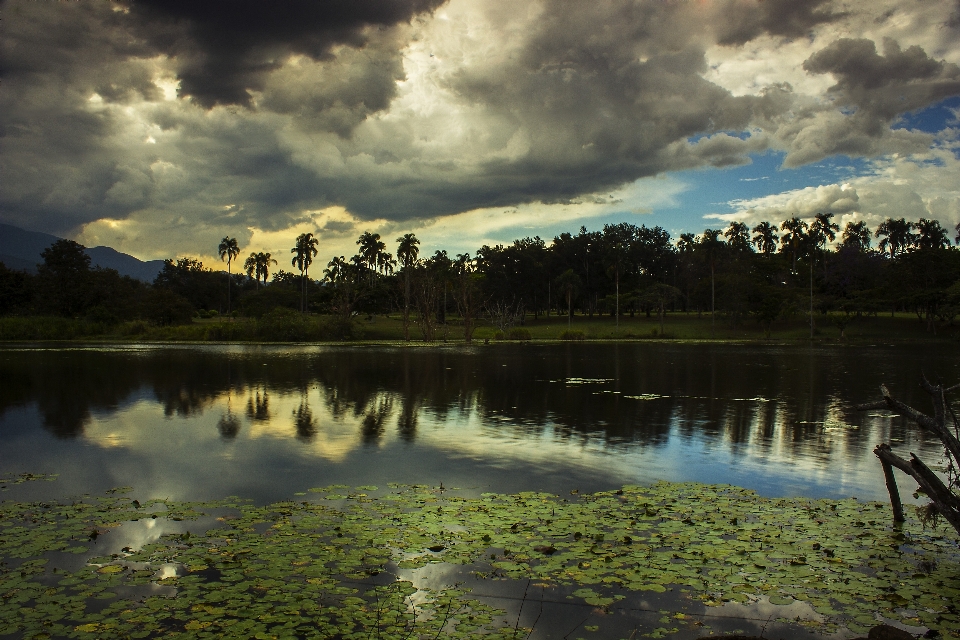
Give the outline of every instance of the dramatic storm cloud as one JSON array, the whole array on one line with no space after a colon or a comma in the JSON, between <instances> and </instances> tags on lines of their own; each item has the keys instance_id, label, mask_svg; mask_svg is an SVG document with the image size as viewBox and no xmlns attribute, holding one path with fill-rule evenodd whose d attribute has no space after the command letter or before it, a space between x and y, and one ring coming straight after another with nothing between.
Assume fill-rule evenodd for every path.
<instances>
[{"instance_id":1,"label":"dramatic storm cloud","mask_svg":"<svg viewBox=\"0 0 960 640\"><path fill-rule=\"evenodd\" d=\"M781 154L785 171L841 155L874 162L864 179L879 184L893 165L928 212L937 210L945 223L957 223L956 193L926 186L921 176L952 161L953 152L927 166L924 159L953 146L955 123L932 131L901 120L960 94L960 24L954 7L943 3L853 3L824 0L631 1L379 0L281 3L167 0L49 3L9 0L0 6L5 28L0 34L0 176L0 221L112 246L145 258L185 255L209 256L221 236L236 235L242 245L283 252L298 232L317 232L324 246L348 251L361 230L376 230L389 239L410 230L451 250L473 250L482 243L576 228L583 221L639 218L677 206L683 192L698 189L692 170L743 167L763 153ZM879 215L863 186L820 183L733 203L733 215L752 216L830 206L838 213ZM703 223L679 218L654 222L672 229Z\"/></svg>"}]
</instances>

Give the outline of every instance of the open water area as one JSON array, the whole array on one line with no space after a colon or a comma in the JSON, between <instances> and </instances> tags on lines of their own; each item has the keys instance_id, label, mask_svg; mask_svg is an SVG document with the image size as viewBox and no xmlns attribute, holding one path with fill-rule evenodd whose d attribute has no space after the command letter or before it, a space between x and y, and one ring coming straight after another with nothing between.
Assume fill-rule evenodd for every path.
<instances>
[{"instance_id":1,"label":"open water area","mask_svg":"<svg viewBox=\"0 0 960 640\"><path fill-rule=\"evenodd\" d=\"M880 400L879 384L923 411L930 402L917 384L921 373L949 384L960 380L956 349L938 347L820 347L653 343L524 345L514 343L470 346L179 346L147 345L47 347L7 346L0 351L0 472L60 474L55 485L30 483L21 492L97 493L117 486L131 486L137 496L199 501L237 494L261 502L287 499L295 492L333 483L364 485L394 482L458 487L471 492L587 492L661 480L735 484L769 496L885 498L881 469L871 450L881 441L935 462L941 449L939 442L888 411L856 411L856 405Z\"/></svg>"},{"instance_id":2,"label":"open water area","mask_svg":"<svg viewBox=\"0 0 960 640\"><path fill-rule=\"evenodd\" d=\"M8 483L0 498L21 501L63 499L130 486L130 499L214 500L237 495L262 505L302 497L310 488L334 485L387 487L392 483L449 489L467 497L537 491L566 497L664 481L737 485L768 497L887 499L881 468L871 450L885 441L904 457L911 451L935 466L941 458L941 443L889 411L857 411L856 405L878 400L880 383L917 409L928 410L930 402L917 383L922 372L949 385L960 381L960 364L954 346L795 346L641 343L311 346L307 345L5 345L0 353L0 475L57 474L55 482ZM639 637L681 610L704 624L667 634L685 637L737 631L770 637L802 637L810 631L799 623L817 615L800 600L786 608L763 599L708 608L680 603L669 594L631 594L603 619L598 637ZM465 584L521 626L534 626L533 638L582 637L600 614L561 587L547 589L523 580L482 580L473 569L441 564L392 572L418 586ZM97 553L114 553L208 521L196 522L130 522L105 536ZM909 504L913 485L900 475L902 495Z\"/></svg>"}]
</instances>

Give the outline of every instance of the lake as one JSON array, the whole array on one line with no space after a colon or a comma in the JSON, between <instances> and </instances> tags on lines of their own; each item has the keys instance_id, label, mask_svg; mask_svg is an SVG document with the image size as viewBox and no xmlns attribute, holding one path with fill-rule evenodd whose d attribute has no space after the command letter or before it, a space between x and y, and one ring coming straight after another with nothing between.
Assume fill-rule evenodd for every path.
<instances>
[{"instance_id":1,"label":"lake","mask_svg":"<svg viewBox=\"0 0 960 640\"><path fill-rule=\"evenodd\" d=\"M117 486L132 486L134 496L198 500L240 495L265 504L320 485L408 483L461 488L470 494L535 490L559 494L594 491L662 480L736 484L769 496L850 497L886 500L881 468L871 449L882 441L936 463L942 446L905 421L884 411L857 412L854 406L879 399L878 385L885 382L895 395L925 411L930 403L916 384L921 370L950 384L960 380L955 348L902 346L834 347L648 343L510 344L465 346L295 346L231 345L5 346L0 355L0 473L59 473L59 481L11 487L19 498L102 492Z\"/></svg>"}]
</instances>

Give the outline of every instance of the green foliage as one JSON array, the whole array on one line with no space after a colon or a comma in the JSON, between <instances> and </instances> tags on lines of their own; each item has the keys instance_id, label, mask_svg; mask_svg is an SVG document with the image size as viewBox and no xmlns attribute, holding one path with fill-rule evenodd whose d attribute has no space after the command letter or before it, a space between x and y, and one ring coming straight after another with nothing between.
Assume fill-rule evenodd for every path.
<instances>
[{"instance_id":1,"label":"green foliage","mask_svg":"<svg viewBox=\"0 0 960 640\"><path fill-rule=\"evenodd\" d=\"M586 337L584 332L580 330L564 330L558 336L560 340L577 341L583 341Z\"/></svg>"},{"instance_id":2,"label":"green foliage","mask_svg":"<svg viewBox=\"0 0 960 640\"><path fill-rule=\"evenodd\" d=\"M506 331L499 331L494 335L495 339L505 339L523 341L529 341L531 337L530 331L525 328L519 327L513 327Z\"/></svg>"},{"instance_id":3,"label":"green foliage","mask_svg":"<svg viewBox=\"0 0 960 640\"><path fill-rule=\"evenodd\" d=\"M5 633L112 638L157 636L188 631L199 636L418 637L483 635L512 636L514 631L492 610L452 584L418 592L408 580L380 579L390 561L407 571L441 562L472 567L478 577L533 579L543 586L569 588L574 599L602 609L613 609L625 593L677 591L712 608L725 602L747 603L763 597L774 606L806 601L822 618L817 631L832 634L844 628L861 634L879 615L911 625L924 625L944 635L960 635L954 604L960 598L959 545L954 531L926 529L913 515L903 527L893 527L886 505L854 500L768 499L738 487L680 483L660 483L564 499L536 492L466 498L449 489L393 485L376 496L377 488L334 486L311 489L312 498L257 506L235 498L205 503L130 500L119 489L102 498L57 502L0 504L1 612ZM193 520L206 513L221 514L222 528L203 531L194 526L111 556L92 557L91 544L123 522L152 519L159 524ZM81 568L59 559L74 552L88 559ZM683 616L671 617L671 625L686 625ZM0 478L2 484L38 478Z\"/></svg>"}]
</instances>

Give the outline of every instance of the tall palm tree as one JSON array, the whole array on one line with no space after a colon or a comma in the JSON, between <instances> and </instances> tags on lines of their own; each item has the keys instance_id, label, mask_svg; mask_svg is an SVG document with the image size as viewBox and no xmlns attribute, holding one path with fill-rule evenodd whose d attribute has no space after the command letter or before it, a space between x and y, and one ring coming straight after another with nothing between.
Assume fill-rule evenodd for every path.
<instances>
[{"instance_id":1,"label":"tall palm tree","mask_svg":"<svg viewBox=\"0 0 960 640\"><path fill-rule=\"evenodd\" d=\"M630 246L630 230L624 225L605 225L603 231L603 257L608 267L608 271L613 270L615 278L615 327L619 329L619 276L624 269L628 258Z\"/></svg>"},{"instance_id":2,"label":"tall palm tree","mask_svg":"<svg viewBox=\"0 0 960 640\"><path fill-rule=\"evenodd\" d=\"M949 248L950 244L946 229L936 220L929 220L922 218L916 223L916 228L919 232L919 237L917 241L917 247L922 250Z\"/></svg>"},{"instance_id":3,"label":"tall palm tree","mask_svg":"<svg viewBox=\"0 0 960 640\"><path fill-rule=\"evenodd\" d=\"M264 253L257 253L257 260L260 266L260 272L263 278L264 285L266 286L269 274L270 264L278 264L276 260L271 257L271 253L268 252Z\"/></svg>"},{"instance_id":4,"label":"tall palm tree","mask_svg":"<svg viewBox=\"0 0 960 640\"><path fill-rule=\"evenodd\" d=\"M381 239L380 234L364 232L356 242L360 247L358 254L362 259L371 274L371 285L372 285L376 274L382 270L386 263L385 256L386 245Z\"/></svg>"},{"instance_id":5,"label":"tall palm tree","mask_svg":"<svg viewBox=\"0 0 960 640\"><path fill-rule=\"evenodd\" d=\"M751 230L754 234L752 241L763 255L770 255L776 251L779 236L776 232L777 228L773 225L766 221L762 221Z\"/></svg>"},{"instance_id":6,"label":"tall palm tree","mask_svg":"<svg viewBox=\"0 0 960 640\"><path fill-rule=\"evenodd\" d=\"M870 250L871 240L871 233L864 221L848 222L844 229L841 242L841 247L852 249L858 252L866 252Z\"/></svg>"},{"instance_id":7,"label":"tall palm tree","mask_svg":"<svg viewBox=\"0 0 960 640\"><path fill-rule=\"evenodd\" d=\"M227 259L228 265L228 278L227 282L228 286L228 316L231 312L231 284L232 276L231 269L232 259L236 258L240 253L240 249L236 238L224 237L220 243L218 249L221 260Z\"/></svg>"},{"instance_id":8,"label":"tall palm tree","mask_svg":"<svg viewBox=\"0 0 960 640\"><path fill-rule=\"evenodd\" d=\"M780 237L781 251L789 247L792 254L792 272L796 273L796 265L798 254L802 246L807 240L807 233L808 225L798 217L794 217L787 221L784 221L781 225L781 230L788 232Z\"/></svg>"},{"instance_id":9,"label":"tall palm tree","mask_svg":"<svg viewBox=\"0 0 960 640\"><path fill-rule=\"evenodd\" d=\"M295 254L292 260L292 265L298 268L301 273L301 312L306 312L307 308L307 274L313 258L317 255L318 251L317 249L318 239L314 237L312 233L303 233L296 238L295 247L291 249L291 253Z\"/></svg>"},{"instance_id":10,"label":"tall palm tree","mask_svg":"<svg viewBox=\"0 0 960 640\"><path fill-rule=\"evenodd\" d=\"M720 240L721 230L717 229L706 229L699 239L699 246L704 251L704 255L710 266L711 280L711 337L715 328L715 266L720 252L724 244L722 240Z\"/></svg>"},{"instance_id":11,"label":"tall palm tree","mask_svg":"<svg viewBox=\"0 0 960 640\"><path fill-rule=\"evenodd\" d=\"M259 288L259 282L261 275L261 269L258 260L258 254L256 252L252 252L246 259L244 263L244 268L248 276L255 279L257 291Z\"/></svg>"},{"instance_id":12,"label":"tall palm tree","mask_svg":"<svg viewBox=\"0 0 960 640\"><path fill-rule=\"evenodd\" d=\"M751 249L750 231L745 223L737 221L733 221L723 234L727 240L727 244L734 250L739 253L749 253Z\"/></svg>"},{"instance_id":13,"label":"tall palm tree","mask_svg":"<svg viewBox=\"0 0 960 640\"><path fill-rule=\"evenodd\" d=\"M409 313L410 291L410 277L412 268L417 262L419 251L419 241L413 233L407 233L397 239L398 245L397 256L404 273L404 339L409 341Z\"/></svg>"},{"instance_id":14,"label":"tall palm tree","mask_svg":"<svg viewBox=\"0 0 960 640\"><path fill-rule=\"evenodd\" d=\"M904 218L896 219L889 218L879 225L875 233L876 238L884 238L879 242L879 247L881 251L889 250L891 258L895 258L898 254L903 252L915 244L916 238L916 234L912 233L915 226L912 222L907 222Z\"/></svg>"},{"instance_id":15,"label":"tall palm tree","mask_svg":"<svg viewBox=\"0 0 960 640\"><path fill-rule=\"evenodd\" d=\"M810 255L810 338L813 339L814 327L813 302L813 265L815 261L817 253L821 250L828 240L832 242L836 239L836 232L839 231L839 226L831 220L834 214L830 213L818 213L810 225L808 234Z\"/></svg>"},{"instance_id":16,"label":"tall palm tree","mask_svg":"<svg viewBox=\"0 0 960 640\"><path fill-rule=\"evenodd\" d=\"M581 287L582 282L578 275L572 269L568 269L557 278L555 283L558 289L565 295L568 306L568 330L570 329L572 316L572 300Z\"/></svg>"}]
</instances>

